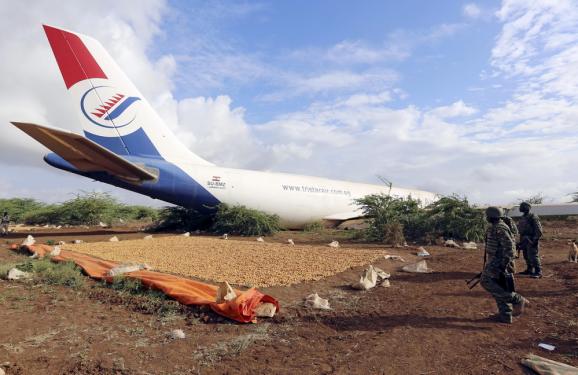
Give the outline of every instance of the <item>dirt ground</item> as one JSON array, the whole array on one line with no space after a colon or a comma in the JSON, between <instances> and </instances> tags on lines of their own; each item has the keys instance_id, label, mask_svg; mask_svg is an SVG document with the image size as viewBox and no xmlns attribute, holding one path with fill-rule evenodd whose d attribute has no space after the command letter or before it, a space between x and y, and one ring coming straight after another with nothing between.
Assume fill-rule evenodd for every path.
<instances>
[{"instance_id":1,"label":"dirt ground","mask_svg":"<svg viewBox=\"0 0 578 375\"><path fill-rule=\"evenodd\" d=\"M261 289L280 300L281 312L275 318L244 325L213 317L206 319L209 313L150 314L135 301L128 304L111 290L95 285L82 290L43 285L0 281L0 365L10 374L398 374L528 374L519 361L526 353L533 353L578 367L578 264L566 262L568 250L567 239L578 237L578 224L570 221L545 222L546 238L541 247L546 277L542 279L517 278L518 291L531 300L531 307L511 325L496 324L487 318L496 311L494 301L479 287L468 291L464 281L480 270L483 252L427 246L431 256L427 263L436 272L429 274L410 274L399 272L402 262L381 260L373 264L391 273L391 288L378 288L365 292L352 290L348 285L358 277L364 267L357 267L320 280L284 287L279 286ZM111 231L68 230L61 233L32 233L41 241L82 239L87 241L104 240L115 234L121 239L142 238L143 233ZM329 299L333 310L315 311L302 307L303 298L314 291ZM312 244L327 243L326 235L289 233L285 232L267 240L283 242L289 237ZM384 250L401 255L408 261L416 260L414 247ZM0 248L0 263L21 260L22 256ZM185 340L171 340L166 334L177 327L186 333ZM541 341L557 346L553 352L547 352L537 347ZM350 241L351 248L384 248ZM13 239L22 239L24 234L12 234Z\"/></svg>"}]
</instances>

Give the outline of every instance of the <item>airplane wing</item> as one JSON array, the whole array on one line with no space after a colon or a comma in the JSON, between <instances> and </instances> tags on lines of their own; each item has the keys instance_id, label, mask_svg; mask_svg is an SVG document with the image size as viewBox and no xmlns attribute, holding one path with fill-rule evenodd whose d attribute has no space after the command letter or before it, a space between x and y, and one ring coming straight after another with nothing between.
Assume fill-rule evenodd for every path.
<instances>
[{"instance_id":1,"label":"airplane wing","mask_svg":"<svg viewBox=\"0 0 578 375\"><path fill-rule=\"evenodd\" d=\"M131 182L139 182L153 180L157 178L154 174L130 162L90 140L78 134L60 129L29 123L11 122L15 126L57 154L82 172L106 172L112 175Z\"/></svg>"}]
</instances>

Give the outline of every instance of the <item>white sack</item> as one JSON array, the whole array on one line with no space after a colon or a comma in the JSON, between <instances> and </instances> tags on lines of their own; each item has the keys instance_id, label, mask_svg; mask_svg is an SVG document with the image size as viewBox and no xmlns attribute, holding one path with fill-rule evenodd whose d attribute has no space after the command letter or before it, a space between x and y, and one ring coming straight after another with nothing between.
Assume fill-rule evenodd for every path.
<instances>
[{"instance_id":1,"label":"white sack","mask_svg":"<svg viewBox=\"0 0 578 375\"><path fill-rule=\"evenodd\" d=\"M8 280L12 280L29 279L32 277L32 273L24 272L16 268L13 268L9 270L7 277Z\"/></svg>"},{"instance_id":2,"label":"white sack","mask_svg":"<svg viewBox=\"0 0 578 375\"><path fill-rule=\"evenodd\" d=\"M233 288L232 288L228 282L224 282L219 284L219 289L217 290L216 301L218 304L226 302L231 301L237 298L237 295Z\"/></svg>"},{"instance_id":3,"label":"white sack","mask_svg":"<svg viewBox=\"0 0 578 375\"><path fill-rule=\"evenodd\" d=\"M276 307L274 304L270 303L261 303L256 307L254 311L257 317L274 317L274 316L276 312Z\"/></svg>"},{"instance_id":4,"label":"white sack","mask_svg":"<svg viewBox=\"0 0 578 375\"><path fill-rule=\"evenodd\" d=\"M430 273L433 271L427 267L427 262L424 260L419 261L419 262L407 265L402 268L403 271L413 273Z\"/></svg>"},{"instance_id":5,"label":"white sack","mask_svg":"<svg viewBox=\"0 0 578 375\"><path fill-rule=\"evenodd\" d=\"M309 307L317 309L329 310L331 309L329 303L330 302L326 299L321 298L317 293L310 295L306 297L305 302L304 301L306 307Z\"/></svg>"}]
</instances>

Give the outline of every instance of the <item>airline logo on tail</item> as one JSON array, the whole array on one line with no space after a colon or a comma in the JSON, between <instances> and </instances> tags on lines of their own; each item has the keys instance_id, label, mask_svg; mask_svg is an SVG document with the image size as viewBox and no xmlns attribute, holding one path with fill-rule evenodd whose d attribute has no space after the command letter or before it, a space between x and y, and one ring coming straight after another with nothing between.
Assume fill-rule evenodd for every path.
<instances>
[{"instance_id":1,"label":"airline logo on tail","mask_svg":"<svg viewBox=\"0 0 578 375\"><path fill-rule=\"evenodd\" d=\"M122 128L132 123L137 117L139 97L131 96L126 96L122 91L114 87L108 86L97 86L89 88L82 96L80 103L81 110L84 116L92 123L98 126L106 128Z\"/></svg>"}]
</instances>

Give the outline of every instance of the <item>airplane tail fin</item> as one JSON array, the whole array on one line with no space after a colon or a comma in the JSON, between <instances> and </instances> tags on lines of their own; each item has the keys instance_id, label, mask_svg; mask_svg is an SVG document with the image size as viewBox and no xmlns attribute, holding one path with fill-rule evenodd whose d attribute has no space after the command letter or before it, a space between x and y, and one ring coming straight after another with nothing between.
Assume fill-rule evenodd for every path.
<instances>
[{"instance_id":1,"label":"airplane tail fin","mask_svg":"<svg viewBox=\"0 0 578 375\"><path fill-rule=\"evenodd\" d=\"M96 143L119 155L128 155L171 160L186 160L199 164L211 164L187 149L168 128L152 107L97 40L84 35L49 26L43 26L66 86L77 108L85 136Z\"/></svg>"}]
</instances>

